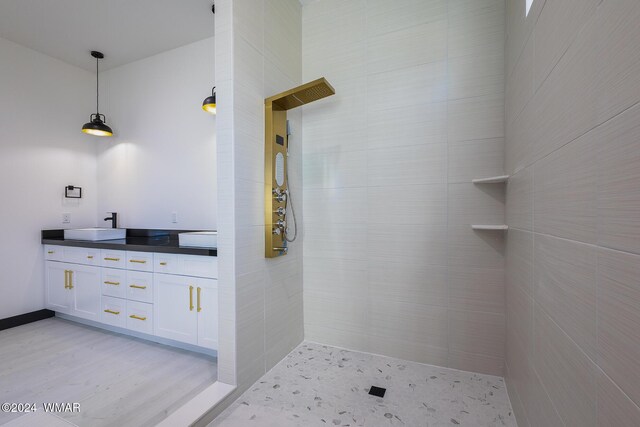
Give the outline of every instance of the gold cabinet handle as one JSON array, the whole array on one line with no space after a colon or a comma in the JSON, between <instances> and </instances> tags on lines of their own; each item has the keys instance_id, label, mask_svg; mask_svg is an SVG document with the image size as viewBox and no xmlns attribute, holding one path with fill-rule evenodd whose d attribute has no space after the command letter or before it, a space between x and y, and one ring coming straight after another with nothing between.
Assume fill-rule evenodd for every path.
<instances>
[{"instance_id":1,"label":"gold cabinet handle","mask_svg":"<svg viewBox=\"0 0 640 427\"><path fill-rule=\"evenodd\" d=\"M64 286L66 290L67 289L69 288L68 281L69 283L68 276L69 270L64 270L65 278L65 282Z\"/></svg>"},{"instance_id":2,"label":"gold cabinet handle","mask_svg":"<svg viewBox=\"0 0 640 427\"><path fill-rule=\"evenodd\" d=\"M90 255L86 257L88 258L86 259L92 259L95 257Z\"/></svg>"},{"instance_id":3,"label":"gold cabinet handle","mask_svg":"<svg viewBox=\"0 0 640 427\"><path fill-rule=\"evenodd\" d=\"M145 317L141 317L134 315L130 315L129 317L133 319L141 320L142 321L146 321L147 318Z\"/></svg>"},{"instance_id":4,"label":"gold cabinet handle","mask_svg":"<svg viewBox=\"0 0 640 427\"><path fill-rule=\"evenodd\" d=\"M69 280L68 289L72 289L74 288L73 283L73 271L71 270L68 271Z\"/></svg>"},{"instance_id":5,"label":"gold cabinet handle","mask_svg":"<svg viewBox=\"0 0 640 427\"><path fill-rule=\"evenodd\" d=\"M120 258L106 257L103 259L106 261L114 261L116 262L120 261Z\"/></svg>"},{"instance_id":6,"label":"gold cabinet handle","mask_svg":"<svg viewBox=\"0 0 640 427\"><path fill-rule=\"evenodd\" d=\"M148 286L133 285L128 286L131 288L138 289L146 289L147 287Z\"/></svg>"},{"instance_id":7,"label":"gold cabinet handle","mask_svg":"<svg viewBox=\"0 0 640 427\"><path fill-rule=\"evenodd\" d=\"M129 262L134 263L146 264L147 261L145 260L138 260L133 259L129 260Z\"/></svg>"},{"instance_id":8,"label":"gold cabinet handle","mask_svg":"<svg viewBox=\"0 0 640 427\"><path fill-rule=\"evenodd\" d=\"M48 254L53 254L56 252L51 250L50 250L49 249Z\"/></svg>"},{"instance_id":9,"label":"gold cabinet handle","mask_svg":"<svg viewBox=\"0 0 640 427\"><path fill-rule=\"evenodd\" d=\"M104 281L104 284L118 286L120 285L120 282L106 281Z\"/></svg>"},{"instance_id":10,"label":"gold cabinet handle","mask_svg":"<svg viewBox=\"0 0 640 427\"><path fill-rule=\"evenodd\" d=\"M162 266L166 266L167 264L167 262L160 262L159 264Z\"/></svg>"},{"instance_id":11,"label":"gold cabinet handle","mask_svg":"<svg viewBox=\"0 0 640 427\"><path fill-rule=\"evenodd\" d=\"M197 312L201 312L202 309L201 304L201 289L199 286L197 289Z\"/></svg>"},{"instance_id":12,"label":"gold cabinet handle","mask_svg":"<svg viewBox=\"0 0 640 427\"><path fill-rule=\"evenodd\" d=\"M190 285L189 288L189 295L190 293L189 302L189 310L192 311L193 311L194 308L193 303L193 291L194 287Z\"/></svg>"},{"instance_id":13,"label":"gold cabinet handle","mask_svg":"<svg viewBox=\"0 0 640 427\"><path fill-rule=\"evenodd\" d=\"M105 309L104 312L107 313L115 315L119 315L120 313L120 311L114 311L109 309Z\"/></svg>"}]
</instances>

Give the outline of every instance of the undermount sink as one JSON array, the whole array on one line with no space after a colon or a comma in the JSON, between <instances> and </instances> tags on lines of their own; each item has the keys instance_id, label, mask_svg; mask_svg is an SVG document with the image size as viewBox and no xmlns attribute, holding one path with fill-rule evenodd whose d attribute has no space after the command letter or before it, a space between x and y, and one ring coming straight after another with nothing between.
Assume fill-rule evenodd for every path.
<instances>
[{"instance_id":1,"label":"undermount sink","mask_svg":"<svg viewBox=\"0 0 640 427\"><path fill-rule=\"evenodd\" d=\"M126 238L126 229L102 228L84 228L80 229L70 229L64 230L64 238L72 240L97 241L122 239Z\"/></svg>"},{"instance_id":2,"label":"undermount sink","mask_svg":"<svg viewBox=\"0 0 640 427\"><path fill-rule=\"evenodd\" d=\"M200 231L198 232L187 232L178 234L179 242L179 246L195 247L204 248L217 248L217 231Z\"/></svg>"}]
</instances>

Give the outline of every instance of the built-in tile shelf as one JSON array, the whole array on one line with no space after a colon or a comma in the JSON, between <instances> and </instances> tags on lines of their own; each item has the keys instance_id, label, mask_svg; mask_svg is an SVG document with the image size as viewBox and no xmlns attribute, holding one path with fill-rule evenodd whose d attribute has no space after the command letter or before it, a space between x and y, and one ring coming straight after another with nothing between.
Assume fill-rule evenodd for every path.
<instances>
[{"instance_id":1,"label":"built-in tile shelf","mask_svg":"<svg viewBox=\"0 0 640 427\"><path fill-rule=\"evenodd\" d=\"M496 231L504 231L508 230L508 226L506 225L471 225L472 229L475 230Z\"/></svg>"},{"instance_id":2,"label":"built-in tile shelf","mask_svg":"<svg viewBox=\"0 0 640 427\"><path fill-rule=\"evenodd\" d=\"M500 176L491 177L485 178L474 179L473 178L472 183L477 184L490 184L503 183L507 182L507 181L509 177L508 175L502 175Z\"/></svg>"}]
</instances>

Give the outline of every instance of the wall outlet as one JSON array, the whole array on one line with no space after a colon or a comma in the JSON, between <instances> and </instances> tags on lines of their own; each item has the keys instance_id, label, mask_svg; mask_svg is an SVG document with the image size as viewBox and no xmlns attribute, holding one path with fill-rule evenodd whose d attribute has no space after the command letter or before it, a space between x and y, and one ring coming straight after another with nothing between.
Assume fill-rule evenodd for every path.
<instances>
[{"instance_id":1,"label":"wall outlet","mask_svg":"<svg viewBox=\"0 0 640 427\"><path fill-rule=\"evenodd\" d=\"M174 211L171 215L171 222L174 223L178 223L178 214L175 212Z\"/></svg>"},{"instance_id":2,"label":"wall outlet","mask_svg":"<svg viewBox=\"0 0 640 427\"><path fill-rule=\"evenodd\" d=\"M71 214L69 213L63 213L62 216L62 222L63 224L67 224L71 223Z\"/></svg>"}]
</instances>

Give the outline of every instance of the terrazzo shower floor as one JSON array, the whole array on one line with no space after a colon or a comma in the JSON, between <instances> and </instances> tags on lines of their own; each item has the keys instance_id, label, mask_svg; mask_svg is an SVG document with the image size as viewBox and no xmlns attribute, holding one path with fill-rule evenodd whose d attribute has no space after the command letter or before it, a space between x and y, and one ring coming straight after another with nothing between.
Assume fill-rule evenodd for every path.
<instances>
[{"instance_id":1,"label":"terrazzo shower floor","mask_svg":"<svg viewBox=\"0 0 640 427\"><path fill-rule=\"evenodd\" d=\"M516 423L508 397L504 381L501 377L466 372L340 349L312 343L303 343L252 386L210 425L215 427L362 426L466 426L483 427L503 426L516 427ZM367 394L371 386L386 387L386 394L381 398Z\"/></svg>"}]
</instances>

